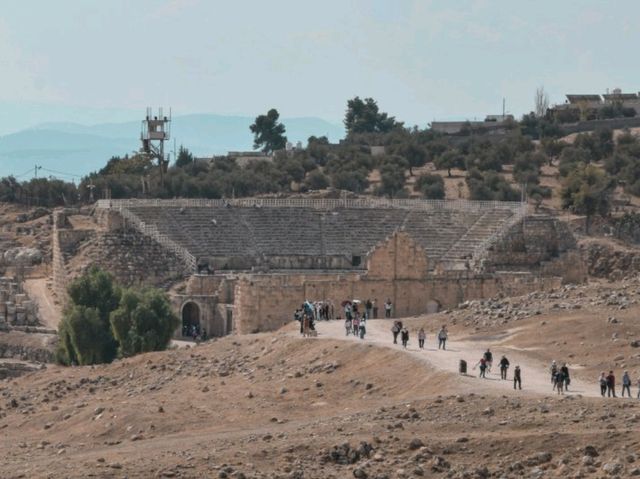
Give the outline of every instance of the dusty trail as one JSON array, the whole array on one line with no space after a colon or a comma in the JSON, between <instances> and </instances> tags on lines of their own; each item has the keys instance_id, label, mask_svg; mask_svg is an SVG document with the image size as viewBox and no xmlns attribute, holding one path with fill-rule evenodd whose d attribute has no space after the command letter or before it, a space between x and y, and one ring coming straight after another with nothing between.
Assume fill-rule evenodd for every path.
<instances>
[{"instance_id":1,"label":"dusty trail","mask_svg":"<svg viewBox=\"0 0 640 479\"><path fill-rule=\"evenodd\" d=\"M557 394L552 388L548 366L529 358L522 351L500 344L507 342L504 337L493 341L485 339L468 341L448 339L446 351L437 349L437 340L433 331L428 331L424 350L418 349L417 330L410 330L410 338L406 353L424 362L437 369L455 374L459 379L460 391L477 393L479 389L498 391L515 395L536 394L548 396ZM388 320L368 320L366 338L362 340L352 335L346 336L343 321L318 322L316 327L320 338L342 339L348 341L362 341L382 347L402 349L399 337L397 346L393 344L391 329L392 323ZM572 377L569 390L565 395L581 395L587 397L599 397L598 384L589 384ZM479 370L473 368L488 347L492 350L494 361L493 368L487 375L487 379L478 378ZM513 370L517 364L521 367L523 391L513 391ZM504 353L509 360L508 380L501 380L498 362ZM467 375L459 375L458 370L460 358L466 360L468 366ZM450 393L453 391L443 391L443 393Z\"/></svg>"},{"instance_id":2,"label":"dusty trail","mask_svg":"<svg viewBox=\"0 0 640 479\"><path fill-rule=\"evenodd\" d=\"M43 325L56 330L61 317L61 311L59 307L55 305L46 285L46 278L38 278L36 279L26 279L24 282L24 287L25 291L34 302L38 305L39 315Z\"/></svg>"}]
</instances>

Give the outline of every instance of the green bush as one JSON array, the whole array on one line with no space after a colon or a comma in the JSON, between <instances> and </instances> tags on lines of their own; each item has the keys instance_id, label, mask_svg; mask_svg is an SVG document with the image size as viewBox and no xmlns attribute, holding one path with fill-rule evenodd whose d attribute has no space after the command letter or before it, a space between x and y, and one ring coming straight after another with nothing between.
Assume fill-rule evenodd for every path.
<instances>
[{"instance_id":1,"label":"green bush","mask_svg":"<svg viewBox=\"0 0 640 479\"><path fill-rule=\"evenodd\" d=\"M56 356L59 363L67 365L77 364L84 365L110 362L118 356L126 356L140 352L167 348L173 331L179 326L179 321L171 311L168 299L163 292L153 289L138 290L132 289L123 290L109 273L94 267L71 283L68 289L70 303L65 310L58 328L59 341Z\"/></svg>"},{"instance_id":2,"label":"green bush","mask_svg":"<svg viewBox=\"0 0 640 479\"><path fill-rule=\"evenodd\" d=\"M414 191L419 192L423 195L424 198L431 199L445 199L445 190L444 181L442 177L436 174L425 174L418 177L414 185Z\"/></svg>"},{"instance_id":3,"label":"green bush","mask_svg":"<svg viewBox=\"0 0 640 479\"><path fill-rule=\"evenodd\" d=\"M520 192L511 187L509 183L499 174L493 171L482 172L476 169L470 171L466 179L470 194L470 199L475 200L515 201L519 200L521 196Z\"/></svg>"},{"instance_id":4,"label":"green bush","mask_svg":"<svg viewBox=\"0 0 640 479\"><path fill-rule=\"evenodd\" d=\"M128 289L123 292L118 308L110 313L110 319L111 329L115 338L119 345L118 351L121 356L131 356L143 352L163 350L169 345L172 334L179 325L179 320L171 310L169 300L165 293L155 289L148 289L142 290Z\"/></svg>"}]
</instances>

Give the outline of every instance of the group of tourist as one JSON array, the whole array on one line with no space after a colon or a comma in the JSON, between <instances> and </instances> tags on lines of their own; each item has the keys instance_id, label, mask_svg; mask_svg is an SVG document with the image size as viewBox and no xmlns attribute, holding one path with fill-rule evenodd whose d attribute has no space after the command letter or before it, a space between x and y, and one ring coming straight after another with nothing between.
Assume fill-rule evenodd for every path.
<instances>
[{"instance_id":1,"label":"group of tourist","mask_svg":"<svg viewBox=\"0 0 640 479\"><path fill-rule=\"evenodd\" d=\"M598 381L600 386L600 392L602 397L616 397L615 387L616 379L613 370L610 370L608 374L603 371L601 373ZM625 370L622 377L622 383L621 396L624 397L626 392L629 398L631 395L631 389L632 381L628 371ZM637 398L640 399L640 376L637 380L637 385L638 389Z\"/></svg>"},{"instance_id":2,"label":"group of tourist","mask_svg":"<svg viewBox=\"0 0 640 479\"><path fill-rule=\"evenodd\" d=\"M377 319L379 311L378 301L376 297L373 299L367 299L363 302L359 300L347 301L343 302L345 317L347 320L352 319L359 313L367 319ZM392 316L393 303L388 298L384 304L385 318L391 318Z\"/></svg>"},{"instance_id":3,"label":"group of tourist","mask_svg":"<svg viewBox=\"0 0 640 479\"><path fill-rule=\"evenodd\" d=\"M491 372L493 364L493 354L489 348L483 354L483 355L474 367L474 369L479 368L479 377L486 378L486 374ZM508 380L508 370L510 366L510 362L506 356L503 354L498 364L500 371L500 376L501 380ZM522 372L520 366L516 364L513 374L513 388L521 390L522 388Z\"/></svg>"},{"instance_id":4,"label":"group of tourist","mask_svg":"<svg viewBox=\"0 0 640 479\"><path fill-rule=\"evenodd\" d=\"M409 341L409 331L400 320L394 320L391 330L393 337L393 344L397 344L398 335L400 336L403 347L405 350L407 348ZM446 342L448 338L448 332L445 325L443 325L435 336L438 341L438 349L446 350ZM427 337L424 327L421 327L418 332L418 343L419 349L424 349L425 344Z\"/></svg>"},{"instance_id":5,"label":"group of tourist","mask_svg":"<svg viewBox=\"0 0 640 479\"><path fill-rule=\"evenodd\" d=\"M352 335L364 339L366 335L366 323L369 318L377 318L378 310L376 299L363 302L356 300L343 302L346 336ZM295 311L294 319L300 323L300 333L305 337L316 336L315 321L333 319L334 310L333 303L329 301L319 301L313 302L306 301ZM567 363L562 363L561 367L554 359L550 367L552 390L561 395L568 391L571 383L571 376ZM600 392L603 397L616 397L615 385L616 381L613 371L608 373L602 372L599 378ZM407 349L410 337L409 329L399 320L394 320L391 329L394 344L398 344L399 337L403 348ZM488 348L473 368L478 369L480 378L486 378L491 371L493 364L493 353ZM448 339L448 331L444 324L434 336L438 343L438 349L446 350L446 343ZM631 391L632 381L628 371L624 371L622 378L622 386L621 395L631 397ZM502 355L499 362L500 376L501 380L507 380L510 363L506 356ZM513 388L522 390L522 371L519 365L516 365L513 372ZM420 327L417 333L418 346L421 350L425 348L427 337L424 327ZM183 329L183 336L193 336L195 340L201 333L196 326L192 326L192 331L185 330L186 325ZM392 302L388 299L384 304L385 318L390 318L392 314ZM636 397L640 400L640 376L637 380L638 392ZM201 334L206 337L204 330Z\"/></svg>"},{"instance_id":6,"label":"group of tourist","mask_svg":"<svg viewBox=\"0 0 640 479\"><path fill-rule=\"evenodd\" d=\"M553 360L551 366L550 370L551 374L551 378L552 390L556 391L560 395L569 390L569 386L571 381L568 367L565 362L559 369L555 360Z\"/></svg>"},{"instance_id":7,"label":"group of tourist","mask_svg":"<svg viewBox=\"0 0 640 479\"><path fill-rule=\"evenodd\" d=\"M294 320L299 322L300 333L303 337L318 336L315 327L316 317L314 305L308 301L307 301L294 311Z\"/></svg>"},{"instance_id":8,"label":"group of tourist","mask_svg":"<svg viewBox=\"0 0 640 479\"><path fill-rule=\"evenodd\" d=\"M361 337L359 339L364 339L366 332L366 315L361 316L357 313L350 319L346 318L345 323L346 336L352 335Z\"/></svg>"},{"instance_id":9,"label":"group of tourist","mask_svg":"<svg viewBox=\"0 0 640 479\"><path fill-rule=\"evenodd\" d=\"M187 324L183 324L182 329L182 338L190 338L197 342L202 341L206 341L207 337L206 328L201 328L199 324L193 324L189 325Z\"/></svg>"}]
</instances>

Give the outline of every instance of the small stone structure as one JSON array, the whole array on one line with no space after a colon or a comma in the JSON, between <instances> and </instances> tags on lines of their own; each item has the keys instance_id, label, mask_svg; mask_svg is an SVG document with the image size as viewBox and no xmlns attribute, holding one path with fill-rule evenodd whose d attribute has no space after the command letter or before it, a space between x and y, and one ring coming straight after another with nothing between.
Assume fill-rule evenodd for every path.
<instances>
[{"instance_id":1,"label":"small stone structure","mask_svg":"<svg viewBox=\"0 0 640 479\"><path fill-rule=\"evenodd\" d=\"M37 307L35 303L30 300L13 278L2 277L0 280L0 329L5 330L18 326L34 326L38 325Z\"/></svg>"},{"instance_id":2,"label":"small stone structure","mask_svg":"<svg viewBox=\"0 0 640 479\"><path fill-rule=\"evenodd\" d=\"M173 307L187 329L196 324L211 336L272 330L291 320L293 310L306 300L332 301L336 317L341 311L340 302L353 299L376 299L381 313L386 299L391 299L395 316L422 314L454 306L466 300L488 298L502 292L515 295L559 286L564 281L581 281L586 272L576 253L575 240L562 223L548 216L526 216L526 206L521 203L450 201L362 199L355 200L269 199L234 200L100 200L93 214L95 225L92 229L73 229L62 210L55 214L53 248L55 290L63 294L67 281L94 263L102 266L127 283L147 283L165 287L183 283L169 292Z\"/></svg>"}]
</instances>

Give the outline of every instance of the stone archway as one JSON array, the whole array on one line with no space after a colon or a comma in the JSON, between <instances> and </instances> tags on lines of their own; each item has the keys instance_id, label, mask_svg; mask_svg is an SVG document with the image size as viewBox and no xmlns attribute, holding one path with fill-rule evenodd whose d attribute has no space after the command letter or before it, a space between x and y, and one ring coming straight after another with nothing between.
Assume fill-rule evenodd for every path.
<instances>
[{"instance_id":1,"label":"stone archway","mask_svg":"<svg viewBox=\"0 0 640 479\"><path fill-rule=\"evenodd\" d=\"M438 313L441 309L441 305L439 301L437 300L428 300L426 306L426 314L431 314Z\"/></svg>"},{"instance_id":2,"label":"stone archway","mask_svg":"<svg viewBox=\"0 0 640 479\"><path fill-rule=\"evenodd\" d=\"M201 313L200 308L197 303L190 301L183 305L182 310L182 326L181 333L183 337L191 337L193 334L194 327L197 334L200 334L201 330Z\"/></svg>"}]
</instances>

